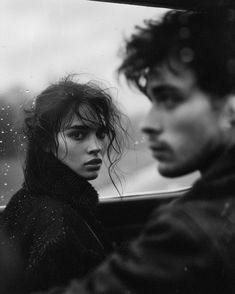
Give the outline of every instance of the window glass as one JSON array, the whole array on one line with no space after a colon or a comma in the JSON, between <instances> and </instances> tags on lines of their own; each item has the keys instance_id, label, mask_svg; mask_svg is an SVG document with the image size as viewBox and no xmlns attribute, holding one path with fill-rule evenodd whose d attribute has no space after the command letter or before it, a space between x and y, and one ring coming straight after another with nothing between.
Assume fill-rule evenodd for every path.
<instances>
[{"instance_id":1,"label":"window glass","mask_svg":"<svg viewBox=\"0 0 235 294\"><path fill-rule=\"evenodd\" d=\"M22 108L25 101L31 99L51 83L57 81L64 76L71 73L82 73L89 77L103 81L112 87L112 93L122 109L130 118L132 125L131 135L133 140L131 149L127 152L120 164L120 170L122 182L121 194L137 192L178 188L190 185L197 175L192 175L172 181L162 178L157 172L156 163L151 156L138 129L144 114L148 111L149 103L137 90L130 89L124 81L117 82L116 71L121 61L118 53L124 39L130 35L136 24L141 24L145 18L159 17L166 9L81 0L2 0L0 4L0 105L0 165L0 205L5 205L14 192L20 187L23 180L22 166L23 162L22 155L24 151L24 144L17 145L17 137ZM105 169L99 178L93 182L101 196L117 195L117 192L108 179Z\"/></svg>"}]
</instances>

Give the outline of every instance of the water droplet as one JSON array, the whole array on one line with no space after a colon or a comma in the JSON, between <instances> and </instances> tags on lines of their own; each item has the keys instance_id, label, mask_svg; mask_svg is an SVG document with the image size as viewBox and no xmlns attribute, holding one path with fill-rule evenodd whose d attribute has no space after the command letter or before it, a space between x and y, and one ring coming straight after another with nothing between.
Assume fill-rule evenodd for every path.
<instances>
[{"instance_id":1,"label":"water droplet","mask_svg":"<svg viewBox=\"0 0 235 294\"><path fill-rule=\"evenodd\" d=\"M143 143L147 140L146 139L145 137L142 137L140 142Z\"/></svg>"}]
</instances>

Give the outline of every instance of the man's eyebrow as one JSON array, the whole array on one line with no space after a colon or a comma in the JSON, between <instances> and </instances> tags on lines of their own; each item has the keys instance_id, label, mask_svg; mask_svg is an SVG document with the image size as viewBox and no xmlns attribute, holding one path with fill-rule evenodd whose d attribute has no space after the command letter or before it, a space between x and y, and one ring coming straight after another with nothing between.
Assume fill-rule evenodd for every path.
<instances>
[{"instance_id":1,"label":"man's eyebrow","mask_svg":"<svg viewBox=\"0 0 235 294\"><path fill-rule=\"evenodd\" d=\"M177 88L171 85L166 84L164 85L158 85L148 88L147 93L149 95L147 95L150 100L151 100L151 94L155 96L168 91L178 92Z\"/></svg>"},{"instance_id":2,"label":"man's eyebrow","mask_svg":"<svg viewBox=\"0 0 235 294\"><path fill-rule=\"evenodd\" d=\"M165 84L166 85L153 86L150 90L152 91L150 92L156 93L160 93L166 91L177 91L177 88L176 87L171 85Z\"/></svg>"}]
</instances>

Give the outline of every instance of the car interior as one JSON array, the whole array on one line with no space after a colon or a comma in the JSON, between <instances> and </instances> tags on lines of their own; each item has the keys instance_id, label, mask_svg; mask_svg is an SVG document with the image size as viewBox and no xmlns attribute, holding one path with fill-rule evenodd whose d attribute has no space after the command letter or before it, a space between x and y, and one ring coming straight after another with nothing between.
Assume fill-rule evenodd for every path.
<instances>
[{"instance_id":1,"label":"car interior","mask_svg":"<svg viewBox=\"0 0 235 294\"><path fill-rule=\"evenodd\" d=\"M153 209L162 204L173 200L177 197L184 195L190 188L188 184L180 188L164 190L158 190L143 192L127 193L121 196L117 195L115 196L111 195L101 198L97 210L97 216L100 220L108 233L113 243L117 247L125 247L129 242L135 238L142 229ZM108 0L86 0L91 3L104 2L108 2L112 5L119 4L131 6L144 6L160 8L175 9L190 9L195 10L200 9L210 9L224 7L232 8L234 0L155 0L116 0L112 1ZM0 205L0 211L4 210L6 204Z\"/></svg>"}]
</instances>

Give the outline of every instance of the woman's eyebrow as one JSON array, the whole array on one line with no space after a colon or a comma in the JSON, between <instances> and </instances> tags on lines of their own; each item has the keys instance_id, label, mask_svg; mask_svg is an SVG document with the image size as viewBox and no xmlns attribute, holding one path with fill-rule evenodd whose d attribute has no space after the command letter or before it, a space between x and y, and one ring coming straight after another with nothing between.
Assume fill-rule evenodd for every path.
<instances>
[{"instance_id":1,"label":"woman's eyebrow","mask_svg":"<svg viewBox=\"0 0 235 294\"><path fill-rule=\"evenodd\" d=\"M79 130L82 131L80 130L85 131L90 130L90 127L89 127L85 125L71 125L73 126L69 126L64 130Z\"/></svg>"}]
</instances>

